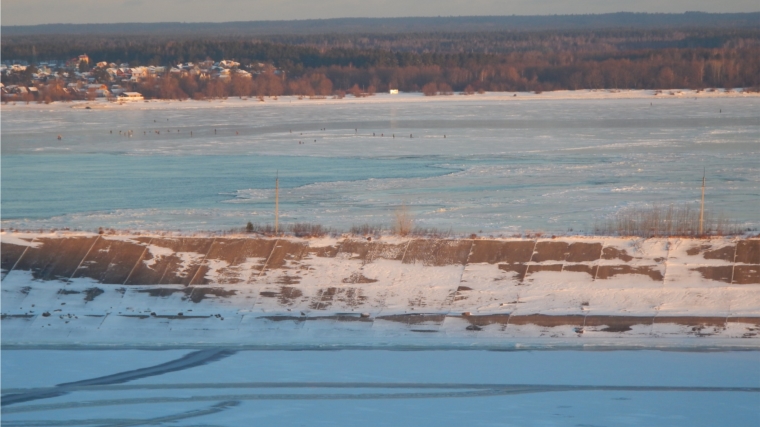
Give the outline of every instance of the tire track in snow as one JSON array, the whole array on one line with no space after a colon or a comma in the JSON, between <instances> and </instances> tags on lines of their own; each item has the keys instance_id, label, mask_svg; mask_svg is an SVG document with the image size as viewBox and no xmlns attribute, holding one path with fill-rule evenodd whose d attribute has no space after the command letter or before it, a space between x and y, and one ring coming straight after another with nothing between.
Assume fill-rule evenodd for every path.
<instances>
[{"instance_id":1,"label":"tire track in snow","mask_svg":"<svg viewBox=\"0 0 760 427\"><path fill-rule=\"evenodd\" d=\"M29 392L7 395L3 395L0 406L4 406L36 400L60 396L80 387L104 385L119 384L134 380L192 368L219 360L235 353L234 351L226 349L209 349L192 352L182 357L162 364L95 378L73 382L59 384L53 388L33 390Z\"/></svg>"},{"instance_id":2,"label":"tire track in snow","mask_svg":"<svg viewBox=\"0 0 760 427\"><path fill-rule=\"evenodd\" d=\"M79 408L143 404L200 402L211 401L279 400L359 400L453 398L501 396L532 393L555 392L602 391L651 392L741 392L760 393L760 387L711 387L689 386L618 386L576 385L446 384L414 383L311 383L295 382L293 383L246 383L151 385L134 386L128 389L205 388L318 388L367 389L377 388L386 389L436 389L445 391L432 392L354 393L279 393L234 394L184 397L161 397L110 399L92 400L51 404L27 405L2 409L5 414ZM123 386L120 390L126 390L128 386Z\"/></svg>"},{"instance_id":3,"label":"tire track in snow","mask_svg":"<svg viewBox=\"0 0 760 427\"><path fill-rule=\"evenodd\" d=\"M151 425L159 423L170 422L218 413L223 411L233 406L237 406L240 403L236 401L225 401L211 406L205 409L196 409L172 415L158 417L147 419L90 419L68 420L33 420L13 422L6 422L2 425L9 427L37 427L41 426L48 427L81 426L86 425L101 425L111 427L123 427L143 425Z\"/></svg>"}]
</instances>

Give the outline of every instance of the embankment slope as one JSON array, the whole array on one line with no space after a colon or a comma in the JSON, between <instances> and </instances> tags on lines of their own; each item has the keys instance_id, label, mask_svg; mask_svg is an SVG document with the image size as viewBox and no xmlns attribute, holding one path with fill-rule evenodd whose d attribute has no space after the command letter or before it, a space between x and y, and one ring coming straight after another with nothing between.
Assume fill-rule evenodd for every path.
<instances>
[{"instance_id":1,"label":"embankment slope","mask_svg":"<svg viewBox=\"0 0 760 427\"><path fill-rule=\"evenodd\" d=\"M599 342L621 345L630 342L726 345L755 347L760 344L760 238L716 238L712 239L572 237L552 239L407 239L387 237L370 241L353 237L311 239L222 236L101 235L81 233L2 233L2 339L3 345L86 344L238 344L242 345L299 344L395 343L419 345L517 342L534 339L585 344Z\"/></svg>"}]
</instances>

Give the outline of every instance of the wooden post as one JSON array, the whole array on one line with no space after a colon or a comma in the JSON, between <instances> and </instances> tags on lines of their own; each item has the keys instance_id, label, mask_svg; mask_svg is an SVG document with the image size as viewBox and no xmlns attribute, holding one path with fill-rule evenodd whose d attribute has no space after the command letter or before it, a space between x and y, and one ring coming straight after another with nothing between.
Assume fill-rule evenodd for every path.
<instances>
[{"instance_id":1,"label":"wooden post","mask_svg":"<svg viewBox=\"0 0 760 427\"><path fill-rule=\"evenodd\" d=\"M276 177L275 199L275 233L277 236L278 232L279 212L279 186L278 171Z\"/></svg>"},{"instance_id":2,"label":"wooden post","mask_svg":"<svg viewBox=\"0 0 760 427\"><path fill-rule=\"evenodd\" d=\"M706 170L704 170L703 173L703 179L701 193L701 203L699 223L699 235L702 236L703 234L704 209L705 186L705 180Z\"/></svg>"}]
</instances>

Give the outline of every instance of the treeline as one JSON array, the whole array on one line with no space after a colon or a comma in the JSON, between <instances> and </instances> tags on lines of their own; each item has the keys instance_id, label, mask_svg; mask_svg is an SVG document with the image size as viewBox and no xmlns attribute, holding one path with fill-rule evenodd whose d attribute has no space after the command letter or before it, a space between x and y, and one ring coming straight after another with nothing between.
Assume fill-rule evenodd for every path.
<instances>
[{"instance_id":1,"label":"treeline","mask_svg":"<svg viewBox=\"0 0 760 427\"><path fill-rule=\"evenodd\" d=\"M337 65L308 69L297 74L276 74L270 69L250 78L234 75L228 80L201 79L190 75L145 81L132 88L148 97L163 98L204 98L294 95L303 96L343 96L347 93L361 96L391 89L398 89L405 92L423 92L429 95L458 92L469 93L488 91L537 91L595 89L610 89L733 88L744 87L757 89L760 85L760 47L746 50L723 50L697 53L673 50L645 53L638 57L608 58L601 60L590 58L580 59L575 56L543 56L532 53L506 55L493 64L379 66L362 68Z\"/></svg>"},{"instance_id":2,"label":"treeline","mask_svg":"<svg viewBox=\"0 0 760 427\"><path fill-rule=\"evenodd\" d=\"M207 38L189 35L178 37L136 35L124 36L62 35L51 36L41 35L12 36L4 34L0 45L3 58L33 62L39 61L69 59L85 52L94 58L110 62L146 65L158 65L223 57L240 61L257 61L274 63L277 67L294 66L308 67L352 64L357 67L368 66L442 65L454 56L470 58L480 56L479 62L494 55L521 52L590 54L611 55L634 51L670 49L738 49L760 46L760 28L740 29L695 28L682 30L664 29L642 30L633 29L520 31L408 33L388 34L381 33L286 35L273 35L250 38L220 36Z\"/></svg>"},{"instance_id":3,"label":"treeline","mask_svg":"<svg viewBox=\"0 0 760 427\"><path fill-rule=\"evenodd\" d=\"M363 94L391 89L440 93L488 91L538 91L591 89L760 88L760 30L712 30L702 33L632 30L507 33L474 33L451 35L452 45L426 52L428 43L446 43L447 38L426 34L401 34L364 40L361 36L289 36L292 43L276 43L253 40L193 39L178 40L123 38L42 39L2 40L2 58L42 59L75 57L86 52L93 62L129 63L133 65L170 65L191 61L234 59L252 74L252 78L240 77L233 73L230 79L207 79L191 73L171 73L137 84L127 84L128 88L156 98L212 98L228 96L271 96L286 95L325 96L352 93ZM693 41L700 37L702 47L641 48L649 44ZM96 79L101 83L123 83L110 81L104 70ZM366 48L340 46L351 41L374 47ZM471 52L457 51L456 42L473 47ZM502 53L483 46L501 46Z\"/></svg>"},{"instance_id":4,"label":"treeline","mask_svg":"<svg viewBox=\"0 0 760 427\"><path fill-rule=\"evenodd\" d=\"M612 28L634 28L638 29L669 28L674 29L697 28L756 28L760 19L760 12L746 13L707 13L697 12L675 13L642 13L620 12L604 14L480 16L397 17L389 18L345 18L269 21L257 21L185 23L173 22L141 23L75 24L52 24L21 26L3 26L3 37L45 35L96 35L101 36L116 35L130 37L137 34L174 36L206 37L229 36L241 38L278 34L355 34L364 32L393 34L421 32L431 33L445 31L457 32L496 31L527 31L569 29L594 30Z\"/></svg>"}]
</instances>

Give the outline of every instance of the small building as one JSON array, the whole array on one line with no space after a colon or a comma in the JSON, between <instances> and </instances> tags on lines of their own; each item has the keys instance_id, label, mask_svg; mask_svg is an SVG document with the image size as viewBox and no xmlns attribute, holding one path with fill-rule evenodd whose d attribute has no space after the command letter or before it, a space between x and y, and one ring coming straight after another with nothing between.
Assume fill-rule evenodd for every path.
<instances>
[{"instance_id":1,"label":"small building","mask_svg":"<svg viewBox=\"0 0 760 427\"><path fill-rule=\"evenodd\" d=\"M120 101L140 101L144 100L144 98L141 93L135 92L123 92L119 94L118 99Z\"/></svg>"},{"instance_id":2,"label":"small building","mask_svg":"<svg viewBox=\"0 0 760 427\"><path fill-rule=\"evenodd\" d=\"M399 90L397 89L390 89L389 92L391 95L395 95L399 93Z\"/></svg>"}]
</instances>

